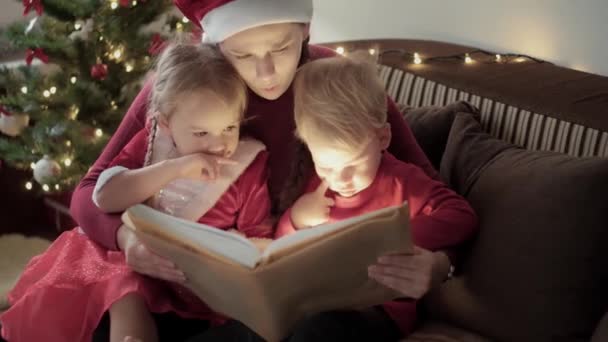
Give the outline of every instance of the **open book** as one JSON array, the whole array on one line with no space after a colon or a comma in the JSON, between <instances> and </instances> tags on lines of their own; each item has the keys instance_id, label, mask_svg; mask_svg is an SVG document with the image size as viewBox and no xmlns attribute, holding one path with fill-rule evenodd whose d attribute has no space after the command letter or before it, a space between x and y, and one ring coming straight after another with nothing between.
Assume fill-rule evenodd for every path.
<instances>
[{"instance_id":1,"label":"open book","mask_svg":"<svg viewBox=\"0 0 608 342\"><path fill-rule=\"evenodd\" d=\"M376 262L378 256L388 253L409 250L411 246L409 227L409 210L406 203L401 206L386 208L346 220L305 229L273 241L262 251L250 240L241 236L198 223L177 218L143 205L137 205L127 210L122 216L124 223L138 235L151 250L173 261L185 273L188 280L186 285L212 309L242 322L269 341L278 341L288 335L295 323L306 316L329 310L362 308L383 303L397 297L398 293L370 279L367 274L367 268Z\"/></svg>"}]
</instances>

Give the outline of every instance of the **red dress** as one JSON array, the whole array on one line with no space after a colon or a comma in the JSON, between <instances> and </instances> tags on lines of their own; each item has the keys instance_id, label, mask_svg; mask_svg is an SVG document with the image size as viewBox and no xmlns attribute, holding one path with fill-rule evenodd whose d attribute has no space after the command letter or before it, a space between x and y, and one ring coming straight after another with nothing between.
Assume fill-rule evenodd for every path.
<instances>
[{"instance_id":1,"label":"red dress","mask_svg":"<svg viewBox=\"0 0 608 342\"><path fill-rule=\"evenodd\" d=\"M180 285L143 276L133 271L125 264L124 252L110 251L90 239L77 228L63 233L49 248L46 252L32 259L9 296L11 308L0 316L3 337L12 342L27 341L39 341L64 342L91 341L93 333L103 315L113 303L127 294L136 293L144 298L150 311L159 313L172 311L185 318L195 318L220 323L225 319L213 312L197 297ZM235 228L250 237L272 237L272 226L267 221L270 209L270 202L266 185L266 170L267 152L260 152L242 174L221 196L216 204L198 222L224 229ZM132 169L142 166L146 149L147 135L142 130L111 163Z\"/></svg>"},{"instance_id":2,"label":"red dress","mask_svg":"<svg viewBox=\"0 0 608 342\"><path fill-rule=\"evenodd\" d=\"M471 238L477 230L477 217L468 202L440 182L432 179L417 166L400 161L386 151L383 155L375 180L369 187L354 196L348 198L342 197L330 190L325 194L336 202L331 208L329 222L335 222L380 209L408 202L410 211L411 234L414 244L431 251L441 250L455 246ZM405 337L413 330L416 319L416 301L393 301L383 304L384 309L397 325ZM280 219L275 237L280 237L295 232L290 216L291 208ZM320 179L316 175L309 181L306 193L315 191L320 183Z\"/></svg>"}]
</instances>

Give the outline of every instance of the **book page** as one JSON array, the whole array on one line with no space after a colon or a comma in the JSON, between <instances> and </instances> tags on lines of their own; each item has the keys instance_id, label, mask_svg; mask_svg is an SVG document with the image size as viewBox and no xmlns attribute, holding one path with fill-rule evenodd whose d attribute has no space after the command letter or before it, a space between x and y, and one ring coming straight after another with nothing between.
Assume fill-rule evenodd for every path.
<instances>
[{"instance_id":1,"label":"book page","mask_svg":"<svg viewBox=\"0 0 608 342\"><path fill-rule=\"evenodd\" d=\"M348 219L337 222L324 224L310 228L299 230L292 234L280 238L270 243L263 253L261 259L265 259L269 257L274 253L281 250L286 249L304 242L345 229L357 223L362 222L371 218L384 215L385 214L394 211L396 207L391 206Z\"/></svg>"},{"instance_id":2,"label":"book page","mask_svg":"<svg viewBox=\"0 0 608 342\"><path fill-rule=\"evenodd\" d=\"M259 249L245 237L210 226L199 223L186 220L169 215L144 205L139 204L128 209L127 212L136 225L135 229L147 232L152 230L165 236L169 236L194 248L206 252L208 251L227 258L237 263L250 268L254 268L261 256ZM140 220L146 222L148 227L141 227L136 223Z\"/></svg>"}]
</instances>

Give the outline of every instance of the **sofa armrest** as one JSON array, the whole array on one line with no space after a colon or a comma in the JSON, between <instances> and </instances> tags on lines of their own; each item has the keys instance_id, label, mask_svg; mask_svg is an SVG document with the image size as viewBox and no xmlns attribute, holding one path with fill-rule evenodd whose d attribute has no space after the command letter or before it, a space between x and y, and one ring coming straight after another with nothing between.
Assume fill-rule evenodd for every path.
<instances>
[{"instance_id":1,"label":"sofa armrest","mask_svg":"<svg viewBox=\"0 0 608 342\"><path fill-rule=\"evenodd\" d=\"M606 312L603 317L598 324L591 339L591 342L599 342L608 341L608 312Z\"/></svg>"}]
</instances>

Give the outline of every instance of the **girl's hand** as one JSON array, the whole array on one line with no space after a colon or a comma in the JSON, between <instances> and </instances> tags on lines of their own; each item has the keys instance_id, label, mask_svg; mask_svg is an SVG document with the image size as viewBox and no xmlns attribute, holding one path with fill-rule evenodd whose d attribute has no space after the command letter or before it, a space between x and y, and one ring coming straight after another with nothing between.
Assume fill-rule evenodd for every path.
<instances>
[{"instance_id":1,"label":"girl's hand","mask_svg":"<svg viewBox=\"0 0 608 342\"><path fill-rule=\"evenodd\" d=\"M309 228L329 221L330 207L334 205L334 200L325 196L325 194L329 186L324 180L314 192L308 193L301 196L294 204L291 210L291 218L293 225L297 229Z\"/></svg>"},{"instance_id":2,"label":"girl's hand","mask_svg":"<svg viewBox=\"0 0 608 342\"><path fill-rule=\"evenodd\" d=\"M193 154L187 155L174 159L174 163L177 167L177 173L180 178L185 178L197 180L213 180L220 176L220 169L222 165L234 165L238 162L227 158L201 153L195 153Z\"/></svg>"},{"instance_id":3,"label":"girl's hand","mask_svg":"<svg viewBox=\"0 0 608 342\"><path fill-rule=\"evenodd\" d=\"M414 246L413 251L408 253L402 253L388 254L378 258L378 263L369 267L368 270L369 277L388 287L400 292L403 296L411 298L418 299L425 295L430 289L439 284L444 280L449 271L450 266L450 262L445 253L441 252L432 252L416 246Z\"/></svg>"},{"instance_id":4,"label":"girl's hand","mask_svg":"<svg viewBox=\"0 0 608 342\"><path fill-rule=\"evenodd\" d=\"M136 235L132 230L122 224L117 233L117 238L119 247L125 254L126 262L134 271L151 277L179 283L184 283L186 280L184 273L175 267L174 263L150 251Z\"/></svg>"}]
</instances>

